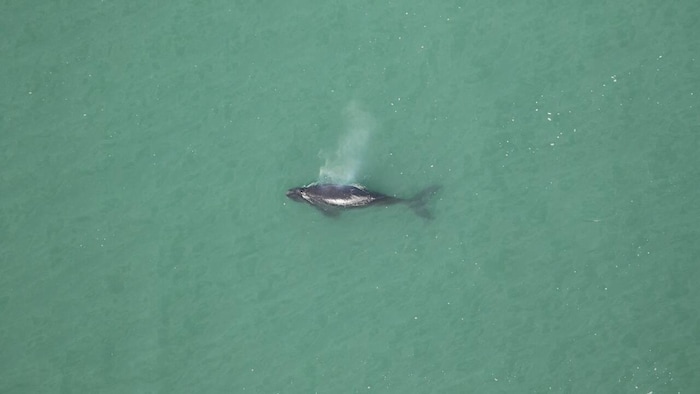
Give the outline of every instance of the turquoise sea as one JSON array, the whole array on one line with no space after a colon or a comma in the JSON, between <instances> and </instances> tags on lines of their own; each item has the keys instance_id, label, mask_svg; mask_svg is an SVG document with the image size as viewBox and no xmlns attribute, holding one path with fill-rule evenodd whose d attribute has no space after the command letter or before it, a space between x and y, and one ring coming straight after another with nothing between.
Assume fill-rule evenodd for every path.
<instances>
[{"instance_id":1,"label":"turquoise sea","mask_svg":"<svg viewBox=\"0 0 700 394\"><path fill-rule=\"evenodd\" d=\"M141 2L83 1L24 2L9 0L0 9L0 393L699 393L700 379L700 1L335 1L323 2L188 0ZM443 188L428 204L436 217L428 222L402 206L349 211L334 219L285 197L285 190L318 180L321 173L406 198L433 184Z\"/></svg>"}]
</instances>

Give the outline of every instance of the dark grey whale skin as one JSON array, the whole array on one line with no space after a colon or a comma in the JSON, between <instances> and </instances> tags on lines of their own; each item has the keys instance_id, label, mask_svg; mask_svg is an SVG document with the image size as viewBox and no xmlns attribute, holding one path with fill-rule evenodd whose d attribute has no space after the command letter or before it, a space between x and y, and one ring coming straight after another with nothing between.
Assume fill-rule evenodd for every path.
<instances>
[{"instance_id":1,"label":"dark grey whale skin","mask_svg":"<svg viewBox=\"0 0 700 394\"><path fill-rule=\"evenodd\" d=\"M384 206L403 203L409 206L417 215L426 219L433 219L432 213L427 209L426 205L430 197L436 193L440 188L439 186L432 186L425 189L412 198L408 199L399 198L368 190L363 186L354 184L350 185L325 183L314 183L307 186L292 188L286 192L286 196L295 201L308 203L318 209L327 216L337 217L343 209L359 208L373 206Z\"/></svg>"}]
</instances>

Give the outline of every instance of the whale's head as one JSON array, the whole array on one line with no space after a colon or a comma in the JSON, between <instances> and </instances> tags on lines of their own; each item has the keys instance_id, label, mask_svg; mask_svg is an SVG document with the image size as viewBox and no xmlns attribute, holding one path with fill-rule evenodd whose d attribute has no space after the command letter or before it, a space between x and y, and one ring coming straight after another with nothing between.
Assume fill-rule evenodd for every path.
<instances>
[{"instance_id":1,"label":"whale's head","mask_svg":"<svg viewBox=\"0 0 700 394\"><path fill-rule=\"evenodd\" d=\"M305 188L299 187L290 189L286 192L286 196L294 201L303 202L305 201L303 194Z\"/></svg>"}]
</instances>

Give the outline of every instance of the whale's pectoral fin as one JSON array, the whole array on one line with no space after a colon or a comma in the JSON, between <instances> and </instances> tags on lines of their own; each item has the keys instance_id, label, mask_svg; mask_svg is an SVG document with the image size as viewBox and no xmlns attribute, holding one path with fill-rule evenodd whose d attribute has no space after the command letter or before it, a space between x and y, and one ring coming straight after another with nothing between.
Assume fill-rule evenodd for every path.
<instances>
[{"instance_id":1,"label":"whale's pectoral fin","mask_svg":"<svg viewBox=\"0 0 700 394\"><path fill-rule=\"evenodd\" d=\"M329 205L323 204L314 204L313 206L323 213L326 216L336 218L340 215L340 210L337 208Z\"/></svg>"}]
</instances>

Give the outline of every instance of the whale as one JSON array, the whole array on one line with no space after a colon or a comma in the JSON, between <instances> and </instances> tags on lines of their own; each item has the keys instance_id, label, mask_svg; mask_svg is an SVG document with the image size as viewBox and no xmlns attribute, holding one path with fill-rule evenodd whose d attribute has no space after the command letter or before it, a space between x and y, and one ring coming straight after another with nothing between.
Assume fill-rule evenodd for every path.
<instances>
[{"instance_id":1,"label":"whale","mask_svg":"<svg viewBox=\"0 0 700 394\"><path fill-rule=\"evenodd\" d=\"M405 204L416 214L425 219L433 219L432 213L427 207L428 200L439 190L440 186L431 186L424 189L411 198L402 198L372 191L361 185L355 184L314 183L304 186L287 189L286 196L295 201L309 204L317 209L326 216L337 217L343 210L376 206L386 206L398 204Z\"/></svg>"}]
</instances>

